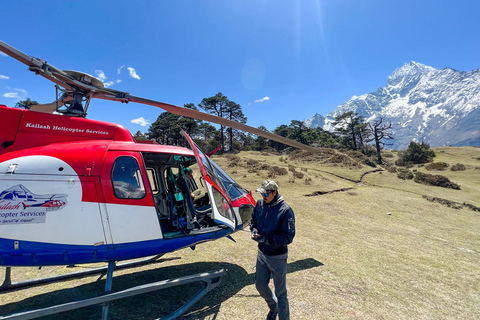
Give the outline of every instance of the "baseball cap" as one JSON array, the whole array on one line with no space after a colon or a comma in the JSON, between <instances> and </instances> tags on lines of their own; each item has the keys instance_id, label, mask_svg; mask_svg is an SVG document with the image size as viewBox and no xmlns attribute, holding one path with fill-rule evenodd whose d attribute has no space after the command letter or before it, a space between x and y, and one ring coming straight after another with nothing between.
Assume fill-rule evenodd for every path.
<instances>
[{"instance_id":1,"label":"baseball cap","mask_svg":"<svg viewBox=\"0 0 480 320\"><path fill-rule=\"evenodd\" d=\"M256 189L256 191L261 193L265 193L268 191L274 191L278 190L278 186L276 182L272 180L268 179L264 181L263 181L260 188Z\"/></svg>"}]
</instances>

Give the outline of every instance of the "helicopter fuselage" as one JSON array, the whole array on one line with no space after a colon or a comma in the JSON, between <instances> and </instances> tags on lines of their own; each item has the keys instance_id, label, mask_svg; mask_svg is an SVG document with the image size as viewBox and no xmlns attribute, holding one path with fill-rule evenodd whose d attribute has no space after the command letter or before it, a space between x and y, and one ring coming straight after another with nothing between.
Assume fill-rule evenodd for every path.
<instances>
[{"instance_id":1,"label":"helicopter fuselage","mask_svg":"<svg viewBox=\"0 0 480 320\"><path fill-rule=\"evenodd\" d=\"M251 194L239 186L215 164L199 150L153 143L138 143L124 126L94 120L42 113L0 106L0 253L0 266L13 266L67 265L131 259L165 253L228 235L243 228L249 218L255 203ZM194 172L202 176L200 187L185 175L185 168L195 164L199 167ZM203 199L196 199L192 193L197 188Z\"/></svg>"}]
</instances>

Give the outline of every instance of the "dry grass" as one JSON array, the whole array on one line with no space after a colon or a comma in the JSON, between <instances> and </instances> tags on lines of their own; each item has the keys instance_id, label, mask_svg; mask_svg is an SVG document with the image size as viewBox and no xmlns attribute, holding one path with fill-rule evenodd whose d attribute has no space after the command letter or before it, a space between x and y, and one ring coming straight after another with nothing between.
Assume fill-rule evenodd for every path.
<instances>
[{"instance_id":1,"label":"dry grass","mask_svg":"<svg viewBox=\"0 0 480 320\"><path fill-rule=\"evenodd\" d=\"M356 180L373 168L348 169L311 163L295 163L296 171L302 171L311 180L309 185L298 179L292 183L293 172L277 178L282 195L295 211L297 222L297 235L289 250L289 264L288 285L292 319L479 319L480 313L480 214L467 208L457 209L423 199L423 195L479 206L480 171L474 168L480 164L480 148L441 148L438 161L466 164L466 171L447 171L441 172L463 187L461 191L417 184L409 179L405 181L386 171L366 175L360 184L349 180ZM249 238L249 232L238 232L232 236L237 243L224 239L199 245L195 251L185 249L163 256L169 260L139 268L115 272L113 287L115 291L134 285L225 267L229 269L220 286L197 303L182 319L263 319L267 312L266 304L258 295L253 284L256 246ZM73 280L1 294L0 305L2 315L26 309L100 294L103 290L104 280L93 277ZM111 319L155 319L175 309L188 292L188 287L116 302L111 308ZM261 171L248 174L248 169L242 166L228 167L228 158L216 157L216 161L242 185L251 190L256 189L268 173ZM288 169L288 165L279 156L245 152L238 155L244 161L250 159ZM100 306L67 313L48 319L100 319ZM38 271L32 268L13 269L15 279L40 276ZM343 188L354 188L347 191L309 197L304 196L315 191L332 191ZM58 267L51 270L65 272L66 267Z\"/></svg>"}]
</instances>

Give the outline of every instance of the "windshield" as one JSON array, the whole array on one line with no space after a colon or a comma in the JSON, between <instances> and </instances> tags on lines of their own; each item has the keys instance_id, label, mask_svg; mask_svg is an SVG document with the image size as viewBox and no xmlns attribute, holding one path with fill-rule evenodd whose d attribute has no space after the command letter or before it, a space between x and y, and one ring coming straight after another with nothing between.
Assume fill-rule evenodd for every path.
<instances>
[{"instance_id":1,"label":"windshield","mask_svg":"<svg viewBox=\"0 0 480 320\"><path fill-rule=\"evenodd\" d=\"M247 191L239 185L224 171L211 159L209 159L210 162L212 166L220 180L224 188L228 194L231 200L234 201L239 198L247 194Z\"/></svg>"},{"instance_id":2,"label":"windshield","mask_svg":"<svg viewBox=\"0 0 480 320\"><path fill-rule=\"evenodd\" d=\"M224 193L228 192L225 188L224 184L220 182L218 177L216 174L217 170L216 170L211 166L215 163L205 155L201 150L196 143L192 140L192 144L193 142L195 148L198 153L201 162L207 174L219 188L222 188Z\"/></svg>"}]
</instances>

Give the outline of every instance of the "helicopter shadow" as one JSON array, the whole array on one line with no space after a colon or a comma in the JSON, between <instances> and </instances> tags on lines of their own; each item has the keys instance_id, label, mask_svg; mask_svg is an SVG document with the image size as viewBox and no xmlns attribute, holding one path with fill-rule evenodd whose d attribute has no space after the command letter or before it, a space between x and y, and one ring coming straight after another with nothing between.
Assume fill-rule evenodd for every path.
<instances>
[{"instance_id":1,"label":"helicopter shadow","mask_svg":"<svg viewBox=\"0 0 480 320\"><path fill-rule=\"evenodd\" d=\"M249 273L243 268L235 264L220 262L198 262L189 264L164 267L122 275L114 276L113 283L113 293L135 286L198 273L216 270L223 268L228 270L227 274L222 278L220 285L207 294L189 309L186 314L178 318L186 320L201 319L208 318L215 319L222 303L230 298L247 286L255 284L255 272ZM173 312L184 304L203 287L203 283L193 283L185 285L161 290L115 301L109 304L109 320L130 319L157 319ZM58 290L26 298L19 302L7 304L1 307L0 317L12 314L59 304L86 299L100 295L104 292L105 280L104 275L100 275L97 281L82 285ZM102 305L96 305L40 318L45 320L68 319L101 319ZM288 274L322 266L324 264L312 258L302 259L288 264ZM24 289L18 289L11 292L17 292Z\"/></svg>"}]
</instances>

